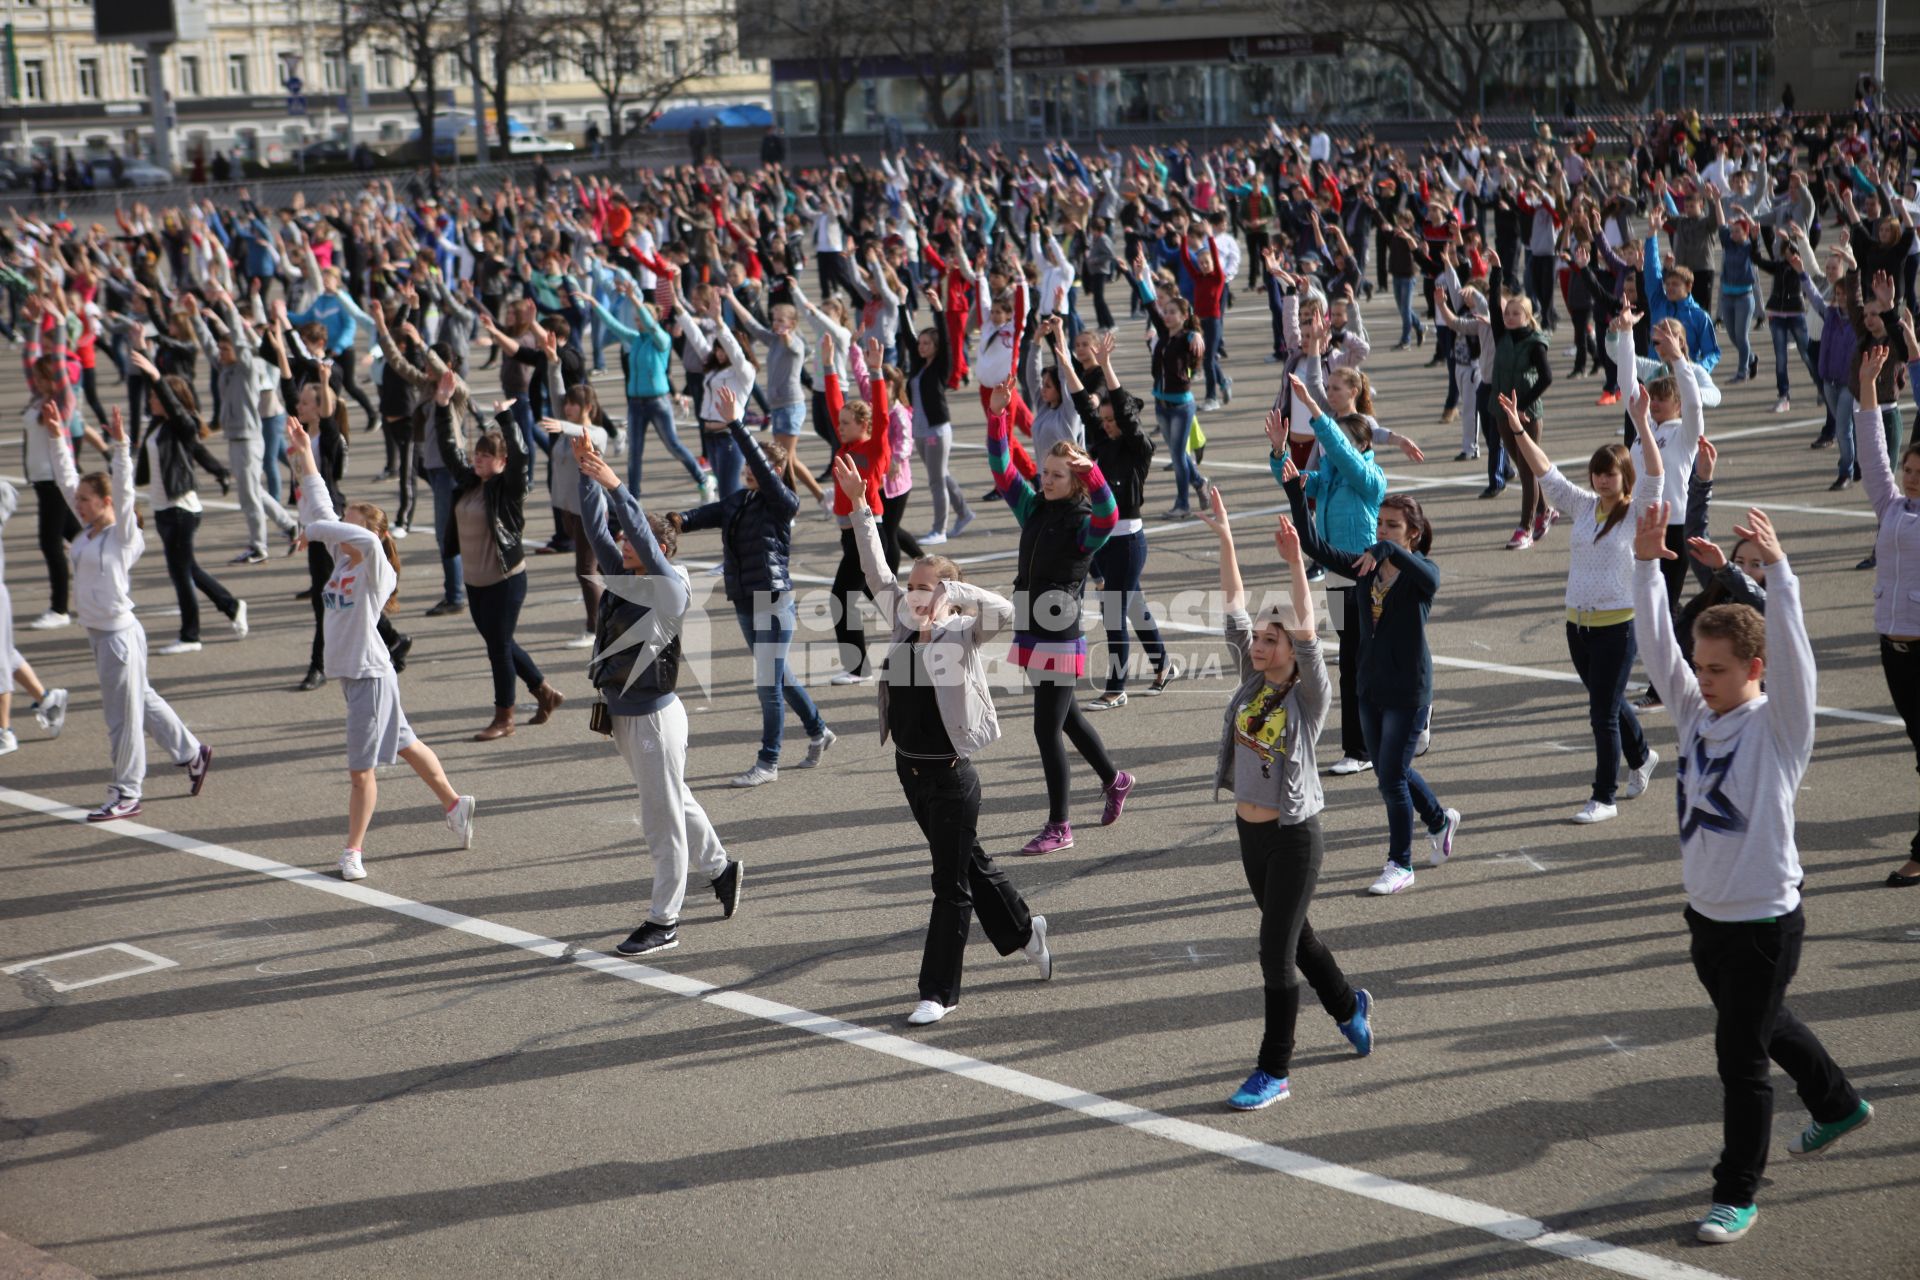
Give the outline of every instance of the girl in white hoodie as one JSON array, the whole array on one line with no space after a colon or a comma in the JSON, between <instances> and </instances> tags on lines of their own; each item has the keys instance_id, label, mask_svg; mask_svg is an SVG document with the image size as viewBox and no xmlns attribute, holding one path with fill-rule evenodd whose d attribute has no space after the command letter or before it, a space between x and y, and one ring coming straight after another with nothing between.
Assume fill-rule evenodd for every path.
<instances>
[{"instance_id":1,"label":"girl in white hoodie","mask_svg":"<svg viewBox=\"0 0 1920 1280\"><path fill-rule=\"evenodd\" d=\"M49 451L56 486L83 527L70 546L76 615L87 633L96 666L113 759L113 778L106 801L87 816L92 823L139 816L146 765L145 734L151 734L177 765L186 767L191 796L201 793L214 750L198 740L168 704L147 684L147 636L133 611L129 577L146 546L135 508L133 463L121 413L116 406L109 418L110 474L79 475L61 411L52 401L43 406L40 423L50 440Z\"/></svg>"}]
</instances>

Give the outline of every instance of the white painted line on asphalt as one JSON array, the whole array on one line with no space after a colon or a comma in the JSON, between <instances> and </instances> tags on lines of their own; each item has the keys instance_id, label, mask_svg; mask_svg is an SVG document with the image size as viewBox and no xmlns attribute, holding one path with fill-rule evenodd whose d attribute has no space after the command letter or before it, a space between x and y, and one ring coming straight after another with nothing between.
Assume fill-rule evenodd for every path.
<instances>
[{"instance_id":1,"label":"white painted line on asphalt","mask_svg":"<svg viewBox=\"0 0 1920 1280\"><path fill-rule=\"evenodd\" d=\"M142 961L140 965L105 975L73 983L62 982L46 974L42 975L54 992L63 993L146 974L177 966L178 962L126 943L116 942L22 962L0 969L0 973L9 975L30 969L41 969L59 962L109 951L122 952Z\"/></svg>"},{"instance_id":2,"label":"white painted line on asphalt","mask_svg":"<svg viewBox=\"0 0 1920 1280\"><path fill-rule=\"evenodd\" d=\"M547 958L568 960L609 976L864 1049L931 1070L939 1071L1181 1145L1459 1226L1474 1228L1500 1239L1641 1280L1725 1280L1717 1273L1604 1241L1549 1229L1541 1222L1487 1204L1348 1167L1204 1125L1173 1118L1025 1072L939 1049L904 1037L636 963L481 918L471 917L253 854L125 820L104 834L140 840L241 870L254 872ZM0 786L0 804L74 823L85 823L85 810L29 793Z\"/></svg>"}]
</instances>

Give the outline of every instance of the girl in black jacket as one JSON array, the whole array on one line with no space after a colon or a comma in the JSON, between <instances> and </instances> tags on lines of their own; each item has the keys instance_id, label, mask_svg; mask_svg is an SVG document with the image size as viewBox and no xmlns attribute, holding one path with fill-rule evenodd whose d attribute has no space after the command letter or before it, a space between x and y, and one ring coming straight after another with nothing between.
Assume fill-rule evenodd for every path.
<instances>
[{"instance_id":1,"label":"girl in black jacket","mask_svg":"<svg viewBox=\"0 0 1920 1280\"><path fill-rule=\"evenodd\" d=\"M1091 351L1106 388L1094 421L1087 423L1087 451L1107 479L1115 498L1118 522L1105 543L1093 555L1090 574L1104 584L1101 609L1107 635L1109 668L1103 692L1086 705L1093 711L1125 706L1129 659L1128 624L1136 630L1156 674L1146 693L1158 696L1176 674L1139 586L1148 552L1141 510L1155 446L1152 438L1139 429L1139 401L1123 388L1112 364L1114 338L1110 331L1091 335ZM1071 361L1058 366L1078 406L1083 402L1078 371Z\"/></svg>"},{"instance_id":2,"label":"girl in black jacket","mask_svg":"<svg viewBox=\"0 0 1920 1280\"><path fill-rule=\"evenodd\" d=\"M454 502L455 516L448 534L457 545L442 548L442 555L460 554L471 616L487 648L493 678L494 718L473 740L491 741L514 733L514 679L517 674L534 696L538 707L528 724L544 724L565 699L547 680L514 636L527 591L523 533L529 467L523 438L510 408L501 407L494 428L479 436L471 457L456 438L450 406L457 379L449 369L436 387L434 425L442 456L455 479Z\"/></svg>"},{"instance_id":3,"label":"girl in black jacket","mask_svg":"<svg viewBox=\"0 0 1920 1280\"><path fill-rule=\"evenodd\" d=\"M133 352L129 357L133 367L148 378L149 418L139 440L134 445L137 485L146 486L181 614L178 639L158 651L165 656L201 650L198 590L230 621L234 634L244 639L248 631L247 606L197 563L193 544L203 510L195 485L193 468L196 463L218 479L222 494L228 491L231 475L205 448L202 441L209 432L198 412L190 385L180 375L163 375L143 353Z\"/></svg>"}]
</instances>

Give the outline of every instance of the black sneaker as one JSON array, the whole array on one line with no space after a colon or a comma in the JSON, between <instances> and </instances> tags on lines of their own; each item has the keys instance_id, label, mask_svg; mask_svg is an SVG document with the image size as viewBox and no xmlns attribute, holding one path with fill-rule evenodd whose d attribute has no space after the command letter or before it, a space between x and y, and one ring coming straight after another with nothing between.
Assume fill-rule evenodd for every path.
<instances>
[{"instance_id":1,"label":"black sneaker","mask_svg":"<svg viewBox=\"0 0 1920 1280\"><path fill-rule=\"evenodd\" d=\"M439 617L466 611L464 603L443 599L426 611L425 616L432 617Z\"/></svg>"},{"instance_id":2,"label":"black sneaker","mask_svg":"<svg viewBox=\"0 0 1920 1280\"><path fill-rule=\"evenodd\" d=\"M632 957L676 948L678 944L677 931L674 927L661 925L647 920L625 940L614 949L621 956Z\"/></svg>"},{"instance_id":3,"label":"black sneaker","mask_svg":"<svg viewBox=\"0 0 1920 1280\"><path fill-rule=\"evenodd\" d=\"M318 667L310 667L305 676L298 686L299 690L303 692L317 690L326 682L323 670Z\"/></svg>"},{"instance_id":4,"label":"black sneaker","mask_svg":"<svg viewBox=\"0 0 1920 1280\"><path fill-rule=\"evenodd\" d=\"M743 862L731 859L722 873L711 880L711 887L722 908L724 919L732 919L738 907L744 870Z\"/></svg>"}]
</instances>

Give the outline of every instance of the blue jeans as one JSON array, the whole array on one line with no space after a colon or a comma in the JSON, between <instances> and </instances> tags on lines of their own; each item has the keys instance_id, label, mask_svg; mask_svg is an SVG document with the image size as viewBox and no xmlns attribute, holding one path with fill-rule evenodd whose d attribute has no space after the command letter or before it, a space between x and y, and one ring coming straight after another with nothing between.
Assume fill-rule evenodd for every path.
<instances>
[{"instance_id":1,"label":"blue jeans","mask_svg":"<svg viewBox=\"0 0 1920 1280\"><path fill-rule=\"evenodd\" d=\"M1417 809L1429 832L1441 830L1445 823L1444 812L1429 786L1413 766L1415 743L1426 724L1431 708L1383 708L1362 697L1359 701L1361 727L1375 769L1377 784L1387 809L1391 861L1404 868L1411 868L1412 819Z\"/></svg>"},{"instance_id":2,"label":"blue jeans","mask_svg":"<svg viewBox=\"0 0 1920 1280\"><path fill-rule=\"evenodd\" d=\"M1415 334L1424 332L1424 326L1414 310L1412 303L1415 285L1414 277L1392 277L1392 290L1396 306L1402 320L1402 329L1397 344L1405 346Z\"/></svg>"},{"instance_id":3,"label":"blue jeans","mask_svg":"<svg viewBox=\"0 0 1920 1280\"><path fill-rule=\"evenodd\" d=\"M1128 624L1138 633L1157 677L1168 659L1156 624L1147 609L1147 601L1139 586L1148 551L1144 532L1111 536L1092 557L1092 574L1102 579L1101 608L1107 636L1109 667L1104 689L1108 692L1123 692L1127 685L1129 653Z\"/></svg>"},{"instance_id":4,"label":"blue jeans","mask_svg":"<svg viewBox=\"0 0 1920 1280\"><path fill-rule=\"evenodd\" d=\"M1833 415L1838 446L1838 475L1843 478L1853 479L1858 463L1853 425L1853 398L1846 383L1823 381L1821 385L1826 406Z\"/></svg>"},{"instance_id":5,"label":"blue jeans","mask_svg":"<svg viewBox=\"0 0 1920 1280\"><path fill-rule=\"evenodd\" d=\"M1487 463L1489 485L1497 491L1505 489L1507 458L1503 436L1499 428L1498 420L1492 410L1494 399L1490 382L1481 382L1475 390L1476 418L1482 438L1483 450Z\"/></svg>"},{"instance_id":6,"label":"blue jeans","mask_svg":"<svg viewBox=\"0 0 1920 1280\"><path fill-rule=\"evenodd\" d=\"M458 546L457 537L453 537L455 476L451 470L442 467L424 472L433 496L434 532L436 548L441 550L443 575L443 601L459 604L464 602L464 589L461 558L457 550L449 557L443 548Z\"/></svg>"},{"instance_id":7,"label":"blue jeans","mask_svg":"<svg viewBox=\"0 0 1920 1280\"><path fill-rule=\"evenodd\" d=\"M744 458L729 432L722 430L717 432L708 430L703 423L701 431L702 449L710 470L715 477L719 499L724 499L742 487L740 477Z\"/></svg>"},{"instance_id":8,"label":"blue jeans","mask_svg":"<svg viewBox=\"0 0 1920 1280\"><path fill-rule=\"evenodd\" d=\"M1189 492L1194 484L1194 469L1187 448L1195 406L1190 399L1173 404L1156 398L1155 409L1158 423L1172 461L1178 494L1176 509L1189 510Z\"/></svg>"},{"instance_id":9,"label":"blue jeans","mask_svg":"<svg viewBox=\"0 0 1920 1280\"><path fill-rule=\"evenodd\" d=\"M1749 289L1739 293L1723 292L1720 299L1720 321L1733 342L1738 363L1736 375L1733 381L1745 380L1752 361L1751 332L1756 303L1755 293Z\"/></svg>"},{"instance_id":10,"label":"blue jeans","mask_svg":"<svg viewBox=\"0 0 1920 1280\"><path fill-rule=\"evenodd\" d=\"M1796 347L1814 385L1818 388L1820 380L1810 352L1808 328L1804 317L1789 317L1769 316L1769 327L1774 351L1777 394L1783 398L1789 396L1788 359L1788 343Z\"/></svg>"},{"instance_id":11,"label":"blue jeans","mask_svg":"<svg viewBox=\"0 0 1920 1280\"><path fill-rule=\"evenodd\" d=\"M782 701L796 713L808 738L818 738L827 726L804 686L794 680L786 660L796 626L795 595L790 591L782 593L755 592L753 604L735 602L736 617L754 660L754 681L762 717L762 741L757 760L764 765L777 766L780 758L785 714Z\"/></svg>"},{"instance_id":12,"label":"blue jeans","mask_svg":"<svg viewBox=\"0 0 1920 1280\"><path fill-rule=\"evenodd\" d=\"M1204 357L1205 392L1208 399L1216 398L1217 391L1231 388L1231 380L1225 375L1220 363L1220 352L1224 339L1224 323L1221 317L1203 318L1199 319L1205 348Z\"/></svg>"},{"instance_id":13,"label":"blue jeans","mask_svg":"<svg viewBox=\"0 0 1920 1280\"><path fill-rule=\"evenodd\" d=\"M648 425L651 424L669 453L684 466L696 485L700 483L702 475L698 461L677 435L671 396L628 397L629 468L628 487L635 495L641 492L642 463Z\"/></svg>"},{"instance_id":14,"label":"blue jeans","mask_svg":"<svg viewBox=\"0 0 1920 1280\"><path fill-rule=\"evenodd\" d=\"M262 427L264 480L266 492L277 502L281 499L280 462L284 455L286 414L283 413L262 417Z\"/></svg>"},{"instance_id":15,"label":"blue jeans","mask_svg":"<svg viewBox=\"0 0 1920 1280\"><path fill-rule=\"evenodd\" d=\"M535 457L547 451L550 446L546 432L538 426L529 397L522 394L513 401L512 413L521 430L526 458L526 475L529 488L533 485Z\"/></svg>"},{"instance_id":16,"label":"blue jeans","mask_svg":"<svg viewBox=\"0 0 1920 1280\"><path fill-rule=\"evenodd\" d=\"M1623 748L1629 767L1640 768L1648 759L1648 745L1626 694L1629 673L1637 656L1633 625L1630 621L1593 629L1567 622L1566 633L1570 656L1588 694L1590 723L1597 753L1591 799L1608 805L1615 804L1619 762Z\"/></svg>"},{"instance_id":17,"label":"blue jeans","mask_svg":"<svg viewBox=\"0 0 1920 1280\"><path fill-rule=\"evenodd\" d=\"M807 407L806 402L802 400L795 403L774 408L769 413L770 429L775 436L783 439L792 440L799 435L804 424ZM887 360L891 364L891 355Z\"/></svg>"}]
</instances>

